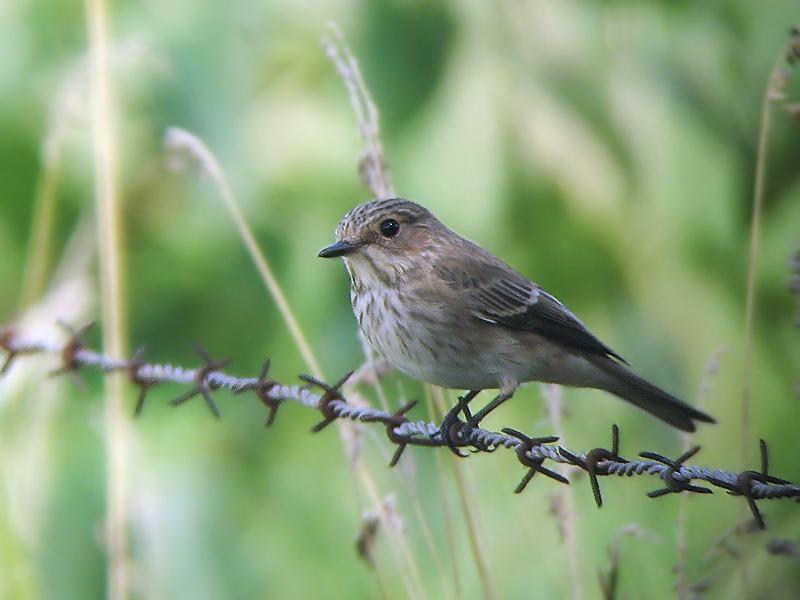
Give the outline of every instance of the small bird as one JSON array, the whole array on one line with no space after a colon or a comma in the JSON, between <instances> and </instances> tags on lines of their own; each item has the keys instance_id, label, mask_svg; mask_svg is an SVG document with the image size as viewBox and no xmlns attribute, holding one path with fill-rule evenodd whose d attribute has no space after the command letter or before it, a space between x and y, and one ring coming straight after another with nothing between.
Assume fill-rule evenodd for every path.
<instances>
[{"instance_id":1,"label":"small bird","mask_svg":"<svg viewBox=\"0 0 800 600\"><path fill-rule=\"evenodd\" d=\"M608 391L683 431L695 431L695 421L715 423L713 418L653 385L632 371L623 357L594 336L574 314L550 294L486 250L449 229L422 205L403 199L377 199L360 204L347 213L336 228L336 242L322 249L318 255L323 258L342 257L351 278L351 306L366 339L391 365L417 379L441 386L469 391L449 413L442 428L463 411L468 418L466 426L473 429L489 412L513 396L520 383L536 381ZM499 389L499 393L485 408L471 415L466 404L483 389Z\"/></svg>"}]
</instances>

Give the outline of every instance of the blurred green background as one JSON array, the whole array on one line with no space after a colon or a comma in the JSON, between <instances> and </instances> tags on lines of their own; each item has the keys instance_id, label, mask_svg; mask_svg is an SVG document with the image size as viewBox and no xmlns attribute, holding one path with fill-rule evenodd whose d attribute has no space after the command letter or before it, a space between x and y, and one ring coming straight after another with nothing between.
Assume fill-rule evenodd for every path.
<instances>
[{"instance_id":1,"label":"blurred green background","mask_svg":"<svg viewBox=\"0 0 800 600\"><path fill-rule=\"evenodd\" d=\"M347 94L319 43L329 20L337 21L354 49L381 112L384 144L399 194L423 203L454 229L488 248L553 292L648 378L703 406L720 421L693 437L704 448L697 462L728 468L740 467L740 411L747 251L760 105L770 69L800 14L795 0L679 2L552 0L532 2L302 1L143 0L110 2L130 345L147 345L149 359L196 366L190 343L198 340L215 356L231 356L235 373L252 374L267 355L273 359L273 376L292 383L306 369L209 179L195 170L170 170L163 144L165 128L178 125L200 136L216 154L330 380L363 362L343 266L315 258L346 210L368 197L355 172L362 145ZM355 544L364 511L375 509L352 471L336 430L307 434L318 415L290 403L270 430L263 429L264 409L250 398L217 395L225 418L214 423L200 401L176 411L165 404L181 387L157 389L140 420L131 423L128 482L131 596L143 598L274 598L481 597L481 584L467 531L474 527L495 597L601 597L596 573L608 571L610 546L619 550L619 591L627 597L673 597L677 581L708 583L707 597L738 597L742 570L733 554L746 548L752 597L787 597L800 586L796 559L767 554L771 538L800 541L800 513L793 502L763 503L769 529L746 537L732 531L745 516L742 500L719 494L685 501L685 552L676 545L681 498L647 499L657 480L604 480L605 508L598 512L584 477L566 491L538 477L520 497L511 493L523 471L511 453L475 456L453 468L447 452L410 449L394 471L386 468L392 449L374 427L363 431L361 459L397 521L378 530L373 567L358 557ZM29 332L52 338L57 317L79 324L99 317L85 7L76 0L3 0L0 17L0 323L21 319ZM103 394L100 376L87 376L88 390L45 376L55 361L31 358L18 365L0 385L0 595L9 598L91 598L105 595ZM800 125L784 111L774 110L758 279L749 457L756 468L758 437L769 440L776 474L799 480L796 385L800 361L795 301L787 291L790 255L800 247ZM575 450L607 445L611 422L620 424L624 456L646 449L677 455L683 443L675 432L601 392L566 390L565 441ZM54 193L48 296L27 312L20 308L21 289L32 276L29 241L35 198L49 187ZM544 435L552 433L538 386L530 385L486 422ZM578 577L572 575L556 509L574 502ZM421 384L395 374L383 384L391 405L425 396ZM467 489L472 516L466 520L459 489ZM688 564L682 576L672 568L682 555ZM705 378L709 360L719 371ZM424 403L412 415L428 417Z\"/></svg>"}]
</instances>

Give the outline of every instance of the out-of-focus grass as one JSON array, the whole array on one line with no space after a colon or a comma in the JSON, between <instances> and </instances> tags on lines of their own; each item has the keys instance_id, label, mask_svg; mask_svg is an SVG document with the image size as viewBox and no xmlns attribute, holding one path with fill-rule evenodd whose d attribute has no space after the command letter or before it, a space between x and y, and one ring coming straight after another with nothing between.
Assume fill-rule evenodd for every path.
<instances>
[{"instance_id":1,"label":"out-of-focus grass","mask_svg":"<svg viewBox=\"0 0 800 600\"><path fill-rule=\"evenodd\" d=\"M195 365L189 342L201 341L214 356L231 355L239 372L255 372L269 354L275 377L290 380L305 367L209 186L166 169L161 142L167 124L194 131L214 148L250 223L327 373L343 373L362 359L342 267L314 259L344 212L365 196L354 170L361 149L348 99L318 42L328 19L335 18L352 42L386 122L384 141L398 192L426 204L452 227L494 251L557 295L647 376L692 400L707 361L720 344L731 348L705 404L721 423L697 433L704 463L736 468L747 245L760 98L773 59L798 15L792 2L704 4L561 1L511 3L500 8L476 1L430 6L418 2L330 3L314 9L302 3L149 2L114 7L113 53L120 106L120 189L127 242L131 344L147 344L150 358ZM199 404L172 411L164 403L180 390L158 390L136 427L131 517L132 590L149 597L360 597L378 594L372 575L353 550L360 517L346 460L335 433L306 434L315 417L286 406L272 430L263 431L259 407L222 396L223 421L214 424ZM6 1L0 9L0 193L0 315L13 316L23 282L28 235L51 102L88 50L82 7L73 3ZM105 585L99 530L104 514L99 379L85 393L64 382L65 401L47 431L51 477L32 478L41 496L34 529L22 532L7 503L1 503L0 562L15 566L0 595L20 589L7 582L33 581L28 594L83 598L101 594ZM800 127L780 110L774 116L763 218L753 349L752 434L770 440L776 472L797 480L794 385L800 360L786 262L800 242L800 188L796 167ZM563 596L571 593L566 556L550 506L551 483L536 480L520 497L511 493L521 473L511 456L474 456L459 466L473 482L488 570L500 597ZM646 499L652 481L605 481L606 507L597 513L585 480L574 489L584 595L597 593L596 573L622 526L634 522L654 535L620 542L620 590L631 597L668 595L674 582L676 498ZM681 444L676 434L600 392L566 390L565 433L576 448L605 444L612 421L621 425L623 454L649 448L677 454ZM729 597L738 583L736 561L712 551L721 536L737 523L739 499L719 495L687 500L687 578L715 575L711 596ZM441 485L448 487L459 584L464 598L481 589L451 478L429 451L411 450L417 490L446 570L451 571ZM77 222L92 210L88 125L80 115L64 135L52 248L57 257ZM790 560L765 554L768 537L800 537L796 505L767 503L768 533L733 542L751 544L750 582L765 595L779 595L800 585ZM401 475L385 468L390 450L369 433L362 453L381 491L395 491L427 596L444 591ZM25 453L24 424L46 400L33 386L12 404L0 397L4 458ZM537 386L529 386L486 423L550 434ZM390 596L406 594L382 531L376 544ZM391 401L423 395L419 384L395 374L382 386Z\"/></svg>"},{"instance_id":2,"label":"out-of-focus grass","mask_svg":"<svg viewBox=\"0 0 800 600\"><path fill-rule=\"evenodd\" d=\"M115 79L113 65L110 9L107 0L85 0L87 30L89 34L89 56L88 87L90 91L90 121L96 233L98 244L98 275L103 352L110 356L124 356L128 349L127 305L125 301L124 238L121 222L122 202L117 158L121 144L118 134ZM104 416L103 423L105 462L105 512L102 528L102 543L106 559L106 595L111 600L121 600L128 597L130 582L130 564L128 546L128 502L130 486L129 424L125 418L125 402L128 397L125 374L117 371L108 375L104 384Z\"/></svg>"}]
</instances>

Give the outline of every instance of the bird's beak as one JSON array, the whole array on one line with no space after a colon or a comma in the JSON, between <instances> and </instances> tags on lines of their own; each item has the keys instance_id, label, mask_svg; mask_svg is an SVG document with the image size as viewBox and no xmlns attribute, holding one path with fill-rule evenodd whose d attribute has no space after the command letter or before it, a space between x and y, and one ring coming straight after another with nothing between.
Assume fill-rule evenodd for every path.
<instances>
[{"instance_id":1,"label":"bird's beak","mask_svg":"<svg viewBox=\"0 0 800 600\"><path fill-rule=\"evenodd\" d=\"M342 240L343 241L338 241L320 250L317 256L324 258L330 258L348 255L360 248L362 244L358 242Z\"/></svg>"}]
</instances>

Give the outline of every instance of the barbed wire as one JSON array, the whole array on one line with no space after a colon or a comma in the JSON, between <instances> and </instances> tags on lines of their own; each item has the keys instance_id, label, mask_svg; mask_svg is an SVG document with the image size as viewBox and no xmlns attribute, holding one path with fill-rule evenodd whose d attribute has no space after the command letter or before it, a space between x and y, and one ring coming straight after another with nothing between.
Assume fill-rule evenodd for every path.
<instances>
[{"instance_id":1,"label":"barbed wire","mask_svg":"<svg viewBox=\"0 0 800 600\"><path fill-rule=\"evenodd\" d=\"M598 447L585 452L574 452L556 444L558 437L530 437L516 429L505 428L499 432L466 427L467 423L456 417L444 431L439 425L423 420L412 421L406 414L416 405L416 401L408 403L394 412L348 403L341 390L353 373L348 373L332 385L309 375L300 375L301 384L290 385L269 379L270 360L266 361L257 377L238 377L224 372L230 360L214 360L199 346L194 347L203 363L196 368L146 362L140 350L130 360L106 356L88 347L84 339L91 325L75 330L68 328L69 338L62 344L26 340L10 327L0 332L0 348L5 354L0 376L5 375L18 358L38 354L58 355L61 364L51 375L71 374L78 377L85 369L96 369L106 373L125 370L131 384L140 389L133 415L141 415L149 391L163 384L172 383L192 386L186 392L170 401L172 406L179 406L197 397L203 398L213 416L218 419L221 415L213 394L224 387L236 394L252 393L267 409L266 425L272 425L283 402L291 401L320 412L323 419L312 428L312 432L318 432L337 419L382 424L389 441L397 447L389 466L395 466L408 446L463 448L478 452L493 452L502 448L515 451L517 459L527 471L514 491L520 494L537 473L563 484L569 484L569 480L545 466L548 461L576 466L588 474L597 507L604 505L598 477L648 475L660 478L664 486L646 494L652 498L683 492L709 494L713 489L691 483L700 480L731 495L744 497L759 528L765 528L765 523L757 504L759 500L790 499L800 502L800 486L770 474L767 444L760 439L761 469L738 472L684 464L701 450L698 445L675 459L653 452L640 452L637 459L629 460L620 456L618 427L613 424L611 448Z\"/></svg>"}]
</instances>

